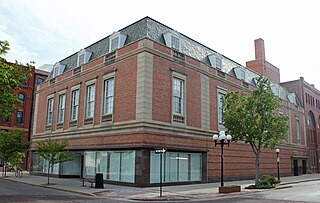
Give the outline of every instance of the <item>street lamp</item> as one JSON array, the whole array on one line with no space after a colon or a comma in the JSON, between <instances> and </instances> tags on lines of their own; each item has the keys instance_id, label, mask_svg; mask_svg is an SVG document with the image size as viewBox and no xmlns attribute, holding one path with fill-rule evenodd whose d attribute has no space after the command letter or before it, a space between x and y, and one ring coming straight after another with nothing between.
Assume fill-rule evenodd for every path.
<instances>
[{"instance_id":1,"label":"street lamp","mask_svg":"<svg viewBox=\"0 0 320 203\"><path fill-rule=\"evenodd\" d=\"M277 171L278 181L280 181L280 176L279 169L280 159L279 155L280 149L277 148L276 150L277 158Z\"/></svg>"},{"instance_id":2,"label":"street lamp","mask_svg":"<svg viewBox=\"0 0 320 203\"><path fill-rule=\"evenodd\" d=\"M224 185L223 176L223 149L224 145L228 145L228 147L230 146L230 142L232 138L231 134L225 135L225 131L221 131L220 131L218 136L218 134L214 134L213 137L214 143L215 141L215 146L220 145L221 145L221 187L225 186Z\"/></svg>"}]
</instances>

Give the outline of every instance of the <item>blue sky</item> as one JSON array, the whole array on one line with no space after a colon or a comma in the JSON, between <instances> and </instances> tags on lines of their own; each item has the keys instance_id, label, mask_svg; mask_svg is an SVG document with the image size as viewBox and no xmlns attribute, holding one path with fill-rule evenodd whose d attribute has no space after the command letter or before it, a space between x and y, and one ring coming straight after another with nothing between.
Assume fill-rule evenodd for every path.
<instances>
[{"instance_id":1,"label":"blue sky","mask_svg":"<svg viewBox=\"0 0 320 203\"><path fill-rule=\"evenodd\" d=\"M178 0L174 1L164 0L160 1L132 0L113 1L93 0L88 1L80 0L55 1L43 0L0 0L0 40L8 40L11 46L11 51L4 57L11 61L16 59L21 62L36 61L36 67L46 64L53 64L85 47L142 18L148 16L219 52L242 65L246 62L254 59L254 40L258 38L265 39L266 59L281 70L281 82L299 79L300 76L304 76L307 82L315 85L320 90L320 81L318 77L320 66L317 62L320 43L320 36L319 24L320 16L318 0L240 0L204 0L200 1Z\"/></svg>"}]
</instances>

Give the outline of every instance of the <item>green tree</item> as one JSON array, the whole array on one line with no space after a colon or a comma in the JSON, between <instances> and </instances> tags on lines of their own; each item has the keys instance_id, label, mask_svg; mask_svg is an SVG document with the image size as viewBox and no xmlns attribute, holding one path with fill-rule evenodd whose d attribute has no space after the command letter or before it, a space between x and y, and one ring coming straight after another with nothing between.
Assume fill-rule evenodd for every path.
<instances>
[{"instance_id":1,"label":"green tree","mask_svg":"<svg viewBox=\"0 0 320 203\"><path fill-rule=\"evenodd\" d=\"M69 145L67 140L57 141L59 140L51 139L50 138L45 140L39 141L37 143L37 148L36 153L41 157L45 159L48 163L48 172L47 174L48 180L47 184L49 185L50 184L49 179L50 169L53 170L53 166L58 163L63 163L61 162L69 161L73 159L72 153L68 151L65 151L65 148Z\"/></svg>"},{"instance_id":2,"label":"green tree","mask_svg":"<svg viewBox=\"0 0 320 203\"><path fill-rule=\"evenodd\" d=\"M8 159L8 160L12 165L13 166L15 171L22 170L22 169L23 158L25 157L25 153L16 151L16 152L13 153Z\"/></svg>"},{"instance_id":3,"label":"green tree","mask_svg":"<svg viewBox=\"0 0 320 203\"><path fill-rule=\"evenodd\" d=\"M14 63L7 62L2 56L6 54L10 50L8 41L0 41L0 118L6 118L10 117L17 107L17 105L22 102L18 99L18 95L13 92L20 89L19 85L23 82L27 81L31 74L32 65L35 63L31 62L25 66L17 61Z\"/></svg>"},{"instance_id":4,"label":"green tree","mask_svg":"<svg viewBox=\"0 0 320 203\"><path fill-rule=\"evenodd\" d=\"M243 92L230 92L223 98L223 109L224 107L223 117L224 125L233 136L233 140L238 141L243 141L251 146L252 150L255 155L255 166L256 170L255 179L255 184L257 184L260 176L260 158L261 148L274 148L284 137L288 129L287 116L278 114L278 109L282 107L281 99L275 96L271 90L269 80L261 76L258 80L256 89L250 95Z\"/></svg>"},{"instance_id":5,"label":"green tree","mask_svg":"<svg viewBox=\"0 0 320 203\"><path fill-rule=\"evenodd\" d=\"M19 152L23 152L28 149L28 147L30 143L22 140L23 133L21 130L17 130L7 131L0 130L0 157L2 157L4 159L5 165L4 169L5 175L6 176L7 167L7 163L10 158L11 157L15 155L15 153Z\"/></svg>"}]
</instances>

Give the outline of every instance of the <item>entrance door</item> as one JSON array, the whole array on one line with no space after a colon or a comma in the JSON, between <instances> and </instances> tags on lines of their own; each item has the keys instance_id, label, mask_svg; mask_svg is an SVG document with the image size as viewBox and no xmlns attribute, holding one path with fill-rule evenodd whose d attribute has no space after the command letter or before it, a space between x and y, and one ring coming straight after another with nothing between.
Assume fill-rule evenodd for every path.
<instances>
[{"instance_id":1,"label":"entrance door","mask_svg":"<svg viewBox=\"0 0 320 203\"><path fill-rule=\"evenodd\" d=\"M298 160L294 159L296 160L293 160L294 172L294 176L298 176L299 175L298 170Z\"/></svg>"},{"instance_id":2,"label":"entrance door","mask_svg":"<svg viewBox=\"0 0 320 203\"><path fill-rule=\"evenodd\" d=\"M302 160L302 166L303 174L306 174L307 172L307 161L306 160Z\"/></svg>"}]
</instances>

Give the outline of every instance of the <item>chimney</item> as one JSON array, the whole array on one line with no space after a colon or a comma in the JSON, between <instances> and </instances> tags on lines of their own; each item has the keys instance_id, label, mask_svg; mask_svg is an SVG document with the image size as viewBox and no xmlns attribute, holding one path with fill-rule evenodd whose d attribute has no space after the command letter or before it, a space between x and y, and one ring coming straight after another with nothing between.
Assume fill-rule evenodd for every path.
<instances>
[{"instance_id":1,"label":"chimney","mask_svg":"<svg viewBox=\"0 0 320 203\"><path fill-rule=\"evenodd\" d=\"M260 38L258 39L257 39L254 41L255 45L255 59L261 59L265 60L265 53L264 40Z\"/></svg>"}]
</instances>

